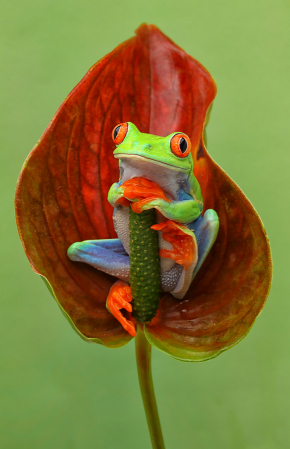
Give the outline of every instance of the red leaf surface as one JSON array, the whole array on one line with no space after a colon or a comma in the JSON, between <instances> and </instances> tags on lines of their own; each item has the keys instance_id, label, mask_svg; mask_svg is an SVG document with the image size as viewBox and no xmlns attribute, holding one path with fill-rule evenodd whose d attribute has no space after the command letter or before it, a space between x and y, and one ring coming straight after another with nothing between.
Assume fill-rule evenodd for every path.
<instances>
[{"instance_id":1,"label":"red leaf surface","mask_svg":"<svg viewBox=\"0 0 290 449\"><path fill-rule=\"evenodd\" d=\"M112 221L112 209L107 200L108 189L118 178L118 165L113 156L112 129L117 123L131 121L143 132L164 136L178 130L190 135L195 163L195 173L201 185L206 208L214 208L220 217L221 227L215 244L185 298L181 302L168 294L162 298L158 315L146 329L147 338L155 345L175 357L185 360L203 360L213 357L237 343L249 330L265 302L271 281L271 260L269 246L261 221L250 203L233 181L214 163L205 150L202 137L206 113L216 94L216 87L209 73L195 60L178 47L154 26L141 25L135 36L122 44L92 67L63 103L43 135L26 160L19 179L16 194L16 213L19 232L25 250L33 269L48 280L64 313L82 337L112 347L122 346L131 338L107 310L105 304L108 292L115 279L84 264L72 262L66 256L67 248L76 241L116 237Z\"/></svg>"}]
</instances>

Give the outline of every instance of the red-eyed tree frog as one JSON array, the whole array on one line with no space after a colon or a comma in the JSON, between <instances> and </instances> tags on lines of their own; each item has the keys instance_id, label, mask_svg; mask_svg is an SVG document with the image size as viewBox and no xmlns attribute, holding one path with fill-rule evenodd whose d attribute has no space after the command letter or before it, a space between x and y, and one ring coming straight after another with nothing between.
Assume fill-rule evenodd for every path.
<instances>
[{"instance_id":1,"label":"red-eyed tree frog","mask_svg":"<svg viewBox=\"0 0 290 449\"><path fill-rule=\"evenodd\" d=\"M107 300L107 307L131 335L135 335L135 327L133 322L128 320L121 314L120 309L133 310L130 303L132 299L129 286L130 270L129 253L129 205L137 213L154 208L157 212L157 224L152 227L158 234L161 280L161 289L180 299L184 297L192 281L205 259L216 239L219 227L219 220L216 212L210 208L203 213L203 200L200 186L193 173L193 163L190 139L185 133L175 132L166 137L161 137L140 132L132 122L118 124L111 133L116 146L114 156L119 160L120 180L111 186L108 195L108 201L114 207L113 218L114 225L118 239L92 240L75 243L69 247L67 254L72 261L84 262L119 279L112 287Z\"/></svg>"}]
</instances>

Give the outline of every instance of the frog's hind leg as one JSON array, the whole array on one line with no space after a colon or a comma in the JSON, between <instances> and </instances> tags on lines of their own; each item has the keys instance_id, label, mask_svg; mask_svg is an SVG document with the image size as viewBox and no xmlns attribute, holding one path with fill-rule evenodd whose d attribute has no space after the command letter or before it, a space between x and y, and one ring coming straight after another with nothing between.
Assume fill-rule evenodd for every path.
<instances>
[{"instance_id":1,"label":"frog's hind leg","mask_svg":"<svg viewBox=\"0 0 290 449\"><path fill-rule=\"evenodd\" d=\"M130 270L129 257L119 239L109 239L107 240L89 240L75 243L69 247L67 254L70 260L80 262L86 263L104 272L121 279L114 283L109 292L106 303L107 309L122 325L125 330L132 336L137 335L133 321L129 320L122 314L121 309L125 309L130 314L132 311L131 303L132 299L130 287L127 282L129 282Z\"/></svg>"},{"instance_id":2,"label":"frog's hind leg","mask_svg":"<svg viewBox=\"0 0 290 449\"><path fill-rule=\"evenodd\" d=\"M216 239L218 233L219 227L219 219L217 213L212 209L208 209L205 213L196 220L188 225L189 229L194 230L198 246L198 261L193 273L193 279L202 265L209 252L213 245Z\"/></svg>"},{"instance_id":3,"label":"frog's hind leg","mask_svg":"<svg viewBox=\"0 0 290 449\"><path fill-rule=\"evenodd\" d=\"M192 281L192 275L198 260L198 249L195 234L184 225L170 221L160 223L151 227L152 229L162 232L162 238L171 244L172 249L161 249L158 255L162 258L169 258L176 261L176 265L170 270L161 274L162 287L163 291L168 291L168 284L175 280L174 284L170 289L171 294L181 300L185 295Z\"/></svg>"},{"instance_id":4,"label":"frog's hind leg","mask_svg":"<svg viewBox=\"0 0 290 449\"><path fill-rule=\"evenodd\" d=\"M70 246L67 252L67 254L70 260L80 262L86 263L108 274L116 277L124 281L129 282L130 270L129 257L119 239L108 239L104 240L89 240L75 243Z\"/></svg>"}]
</instances>

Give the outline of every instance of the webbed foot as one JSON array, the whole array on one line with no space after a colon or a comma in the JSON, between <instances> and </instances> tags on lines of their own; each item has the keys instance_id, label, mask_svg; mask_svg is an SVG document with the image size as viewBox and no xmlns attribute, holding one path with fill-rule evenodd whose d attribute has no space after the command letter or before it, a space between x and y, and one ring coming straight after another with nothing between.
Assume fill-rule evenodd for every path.
<instances>
[{"instance_id":1,"label":"webbed foot","mask_svg":"<svg viewBox=\"0 0 290 449\"><path fill-rule=\"evenodd\" d=\"M173 248L172 250L162 249L159 252L159 256L165 258L170 258L176 261L176 263L182 266L183 268L182 272L175 288L171 293L176 297L180 299L186 294L192 280L193 272L196 266L198 259L198 249L195 234L185 226L171 221L166 221L152 226L152 229L162 232L163 239L171 244Z\"/></svg>"},{"instance_id":2,"label":"webbed foot","mask_svg":"<svg viewBox=\"0 0 290 449\"><path fill-rule=\"evenodd\" d=\"M122 186L124 190L123 196L128 200L132 201L131 205L132 209L135 213L140 213L144 210L155 207L155 203L158 204L161 202L166 203L172 201L167 198L163 190L155 183L145 178L141 177L136 177L124 182Z\"/></svg>"},{"instance_id":3,"label":"webbed foot","mask_svg":"<svg viewBox=\"0 0 290 449\"><path fill-rule=\"evenodd\" d=\"M133 321L127 320L122 314L120 310L123 309L127 310L130 314L132 311L132 305L130 304L132 300L131 290L129 285L122 281L118 281L114 283L109 292L106 303L106 306L109 312L120 322L123 327L133 338L136 334L136 330Z\"/></svg>"},{"instance_id":4,"label":"webbed foot","mask_svg":"<svg viewBox=\"0 0 290 449\"><path fill-rule=\"evenodd\" d=\"M159 256L165 258L170 258L176 261L178 264L183 266L186 271L187 271L194 261L197 261L197 247L194 236L193 232L188 230L186 226L181 225L172 221L167 221L152 226L151 228L157 231L161 231L163 239L168 242L173 246L173 250L160 249Z\"/></svg>"}]
</instances>

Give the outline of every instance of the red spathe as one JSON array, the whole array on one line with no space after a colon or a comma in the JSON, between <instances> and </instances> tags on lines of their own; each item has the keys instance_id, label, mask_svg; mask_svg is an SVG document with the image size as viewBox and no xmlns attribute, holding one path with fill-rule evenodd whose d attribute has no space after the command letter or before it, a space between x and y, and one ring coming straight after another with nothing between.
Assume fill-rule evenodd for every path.
<instances>
[{"instance_id":1,"label":"red spathe","mask_svg":"<svg viewBox=\"0 0 290 449\"><path fill-rule=\"evenodd\" d=\"M16 191L16 208L17 224L22 242L33 269L48 280L60 305L81 336L111 347L118 347L128 342L131 337L105 307L107 295L115 279L85 264L71 262L67 256L67 248L76 241L116 237L112 220L112 208L107 201L108 188L119 179L118 162L113 156L114 144L111 137L112 129L116 124L129 121L134 123L140 131L163 136L179 130L191 138L195 166L194 172L200 183L205 203L205 209L212 208L216 210L220 219L220 230L215 244L184 299L180 301L167 294L162 299L157 317L146 328L146 335L153 344L175 357L185 360L206 360L233 346L246 335L263 306L269 290L272 272L269 245L259 217L248 200L232 180L212 161L203 145L202 136L207 111L216 94L216 86L210 75L200 64L172 42L154 26L141 25L135 36L122 44L92 67L63 103L38 143L31 152L21 172Z\"/></svg>"}]
</instances>

